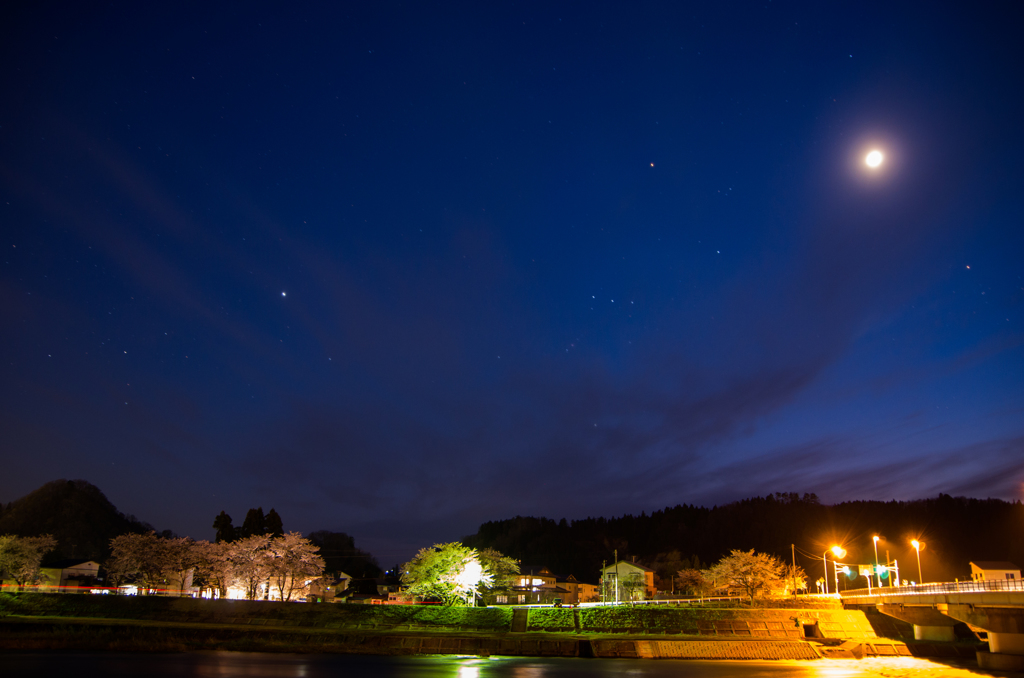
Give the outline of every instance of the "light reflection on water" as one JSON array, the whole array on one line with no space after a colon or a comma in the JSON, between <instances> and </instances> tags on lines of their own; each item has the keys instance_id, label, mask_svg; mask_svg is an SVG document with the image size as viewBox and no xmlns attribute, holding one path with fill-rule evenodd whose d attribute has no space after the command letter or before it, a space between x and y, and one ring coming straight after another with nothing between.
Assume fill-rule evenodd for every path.
<instances>
[{"instance_id":1,"label":"light reflection on water","mask_svg":"<svg viewBox=\"0 0 1024 678\"><path fill-rule=\"evenodd\" d=\"M49 675L73 675L77 678L111 678L120 676L226 678L248 676L264 678L501 678L778 678L783 676L797 678L959 678L992 674L911 658L885 659L799 661L724 661L599 659L437 656L388 657L357 655L302 655L220 652L200 652L165 655L125 654L52 654L48 655L10 654L0 657L0 674L5 678L39 677Z\"/></svg>"}]
</instances>

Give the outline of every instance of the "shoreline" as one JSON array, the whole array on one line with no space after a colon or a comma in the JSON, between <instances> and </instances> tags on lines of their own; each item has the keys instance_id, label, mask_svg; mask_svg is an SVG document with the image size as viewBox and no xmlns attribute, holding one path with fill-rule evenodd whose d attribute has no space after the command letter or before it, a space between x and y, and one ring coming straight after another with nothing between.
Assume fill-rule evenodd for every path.
<instances>
[{"instance_id":1,"label":"shoreline","mask_svg":"<svg viewBox=\"0 0 1024 678\"><path fill-rule=\"evenodd\" d=\"M814 661L818 659L853 660L869 657L926 658L973 661L977 646L972 644L907 643L886 638L869 638L840 641L832 639L783 639L644 634L509 633L482 632L380 631L317 628L279 625L254 627L250 625L92 618L10 616L0 618L0 652L117 652L140 653L218 651L312 654L427 655L466 655L477 656L669 659Z\"/></svg>"}]
</instances>

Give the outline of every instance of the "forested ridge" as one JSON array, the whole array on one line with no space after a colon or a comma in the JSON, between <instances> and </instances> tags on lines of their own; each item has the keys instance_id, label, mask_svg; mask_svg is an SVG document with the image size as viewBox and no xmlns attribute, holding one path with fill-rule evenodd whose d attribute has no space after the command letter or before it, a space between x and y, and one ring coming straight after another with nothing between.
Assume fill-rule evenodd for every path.
<instances>
[{"instance_id":1,"label":"forested ridge","mask_svg":"<svg viewBox=\"0 0 1024 678\"><path fill-rule=\"evenodd\" d=\"M921 553L923 581L949 581L970 578L969 561L1004 560L1024 564L1024 506L1020 502L947 496L911 501L854 501L825 506L814 494L777 493L709 508L683 504L653 512L612 518L594 517L571 521L521 516L482 524L476 534L463 539L468 546L493 548L520 561L525 568L542 565L563 576L572 574L581 581L596 582L602 562L612 562L615 549L620 559L635 560L653 568L666 580L678 567L707 566L735 549L765 551L790 563L794 545L797 563L815 580L822 575L822 553L835 543L847 548L846 563L873 563L873 535L879 535L879 561L884 561L886 552L899 562L901 579L918 580L917 560L909 541L916 538L926 543Z\"/></svg>"}]
</instances>

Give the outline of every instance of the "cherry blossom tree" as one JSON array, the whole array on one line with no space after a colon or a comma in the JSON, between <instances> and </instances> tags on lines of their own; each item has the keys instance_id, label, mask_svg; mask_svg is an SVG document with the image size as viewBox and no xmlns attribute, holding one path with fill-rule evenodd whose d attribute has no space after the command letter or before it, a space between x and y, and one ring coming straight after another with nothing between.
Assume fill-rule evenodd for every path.
<instances>
[{"instance_id":1,"label":"cherry blossom tree","mask_svg":"<svg viewBox=\"0 0 1024 678\"><path fill-rule=\"evenodd\" d=\"M319 548L299 533L289 532L272 539L269 545L271 557L271 574L273 582L277 588L281 600L287 602L298 592L307 589L309 582L321 576L324 569L324 560L318 554Z\"/></svg>"},{"instance_id":2,"label":"cherry blossom tree","mask_svg":"<svg viewBox=\"0 0 1024 678\"><path fill-rule=\"evenodd\" d=\"M33 537L24 537L13 535L0 535L0 573L5 573L13 579L21 587L39 581L40 566L43 556L56 546L56 541L51 535L44 535Z\"/></svg>"}]
</instances>

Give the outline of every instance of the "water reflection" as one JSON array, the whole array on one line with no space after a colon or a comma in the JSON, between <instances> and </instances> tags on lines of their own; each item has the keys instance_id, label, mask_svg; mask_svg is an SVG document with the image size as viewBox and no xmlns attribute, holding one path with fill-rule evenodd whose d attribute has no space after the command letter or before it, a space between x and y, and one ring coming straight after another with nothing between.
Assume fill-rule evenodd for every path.
<instances>
[{"instance_id":1,"label":"water reflection","mask_svg":"<svg viewBox=\"0 0 1024 678\"><path fill-rule=\"evenodd\" d=\"M598 660L594 659L433 656L387 657L344 655L298 655L222 652L204 652L167 655L82 654L78 655L5 655L0 660L2 678L23 678L62 674L83 678L108 678L121 676L227 678L249 676L265 678L447 678L779 678L964 678L988 674L977 670L909 658L849 660L789 661Z\"/></svg>"}]
</instances>

